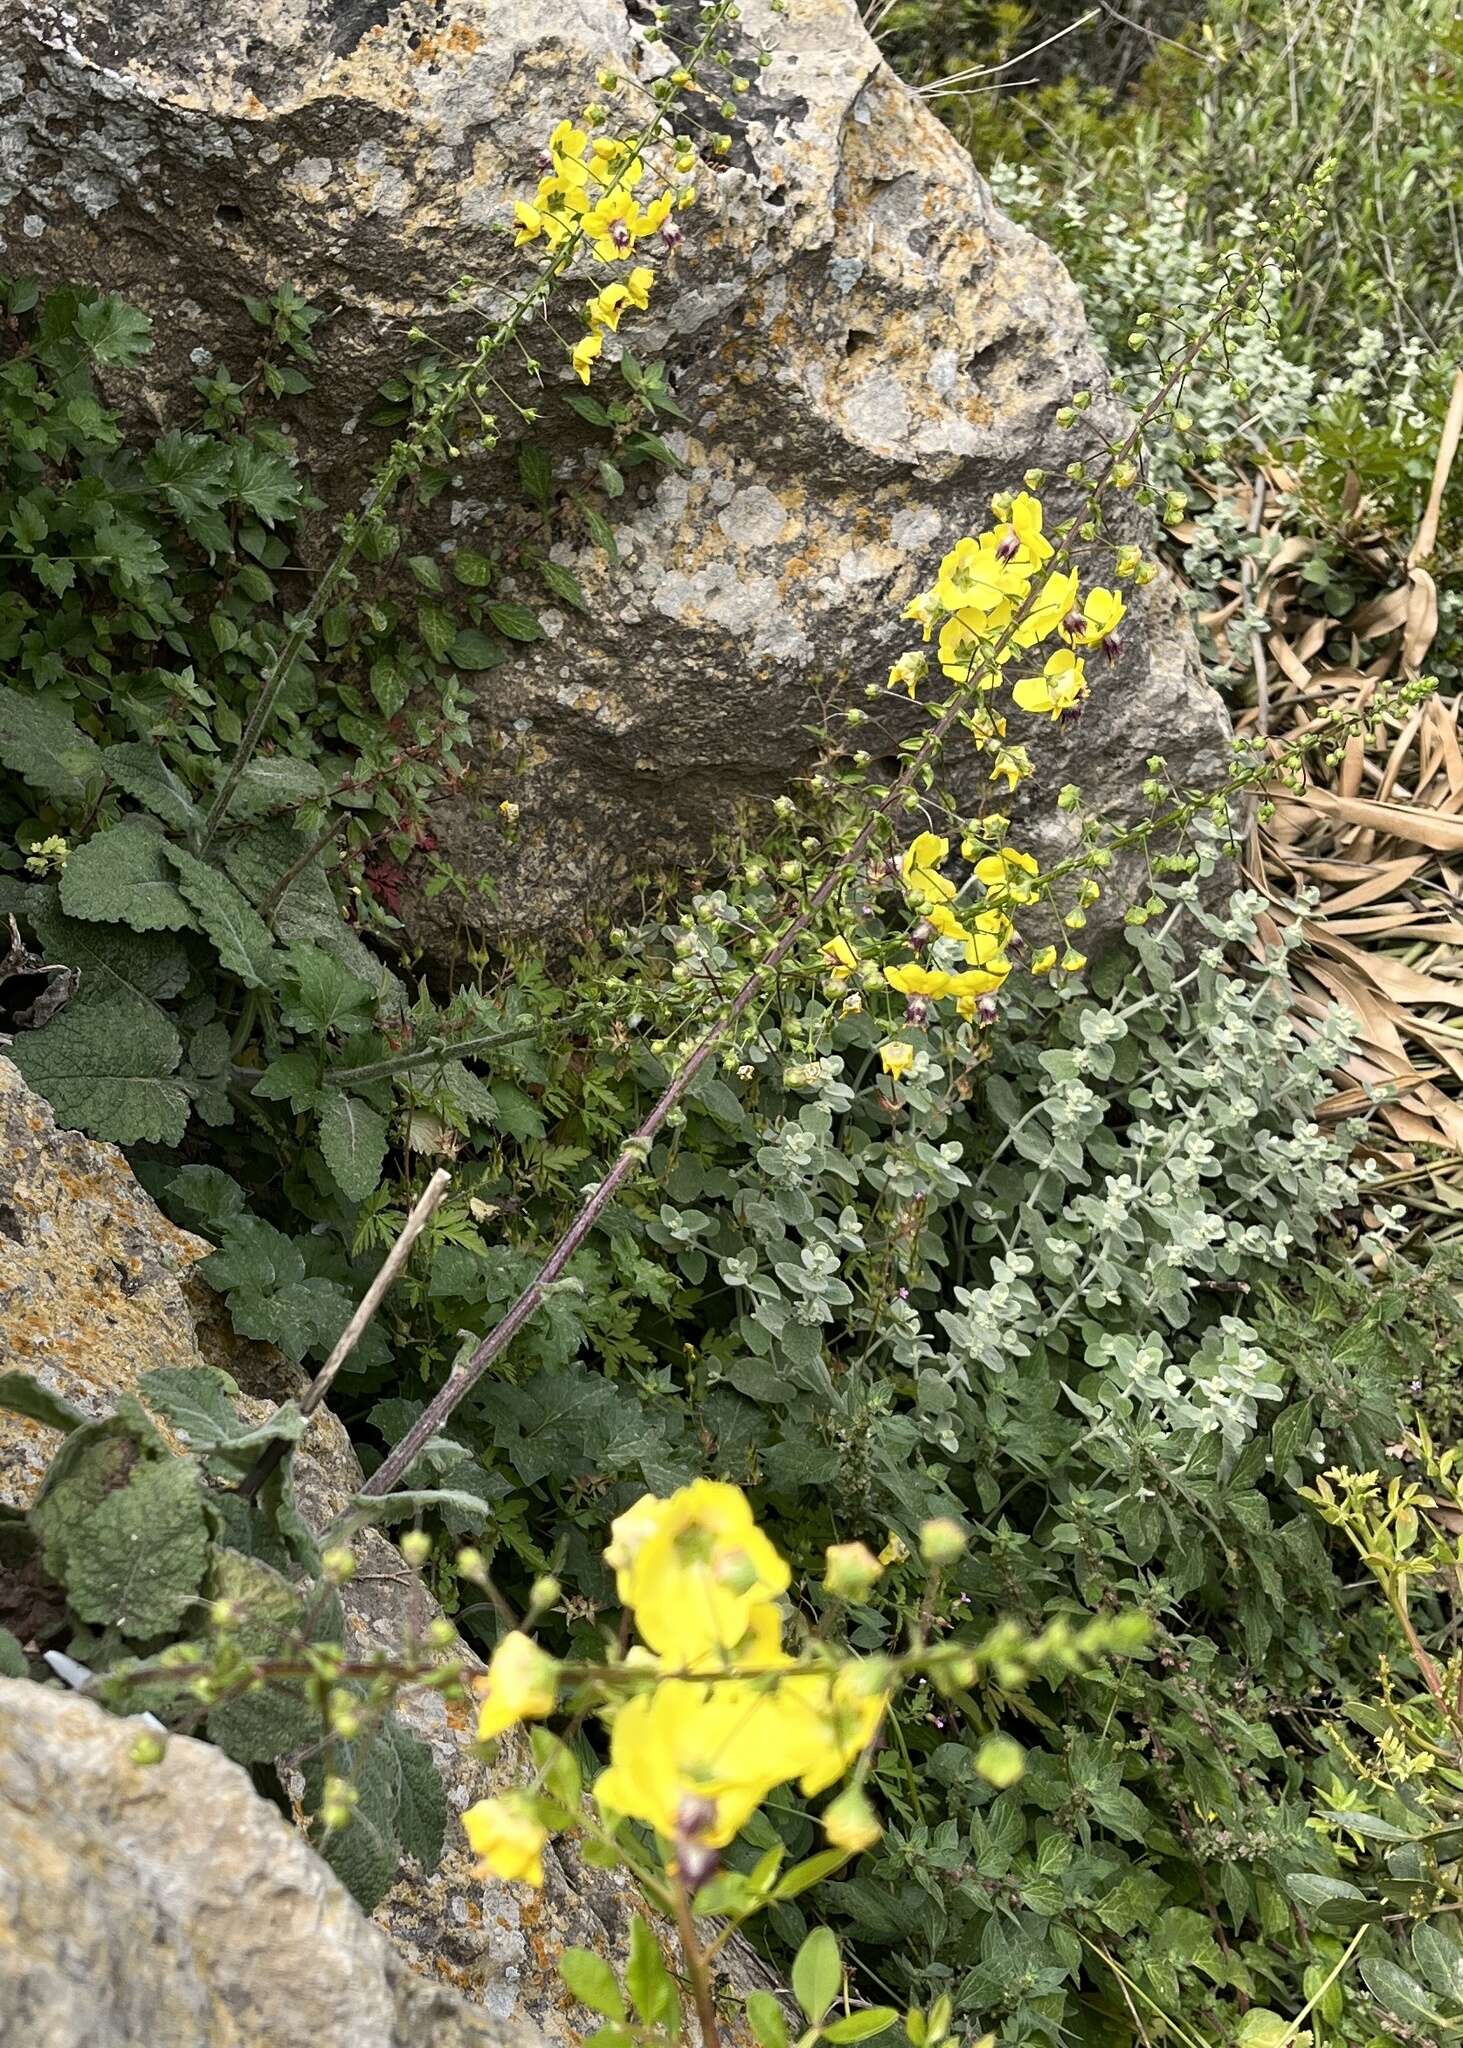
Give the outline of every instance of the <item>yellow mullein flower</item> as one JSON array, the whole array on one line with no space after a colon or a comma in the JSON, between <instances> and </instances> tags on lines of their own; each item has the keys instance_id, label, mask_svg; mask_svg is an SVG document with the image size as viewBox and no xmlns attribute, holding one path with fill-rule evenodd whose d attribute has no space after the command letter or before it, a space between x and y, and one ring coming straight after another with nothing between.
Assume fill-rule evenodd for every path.
<instances>
[{"instance_id":1,"label":"yellow mullein flower","mask_svg":"<svg viewBox=\"0 0 1463 2048\"><path fill-rule=\"evenodd\" d=\"M927 832L918 835L906 851L901 862L901 873L907 891L916 902L923 905L950 901L956 894L956 886L938 871L950 851L949 839Z\"/></svg>"},{"instance_id":2,"label":"yellow mullein flower","mask_svg":"<svg viewBox=\"0 0 1463 2048\"><path fill-rule=\"evenodd\" d=\"M592 331L581 338L571 352L571 362L576 373L584 384L588 385L591 378L591 363L601 354L603 346L603 334L599 331Z\"/></svg>"},{"instance_id":3,"label":"yellow mullein flower","mask_svg":"<svg viewBox=\"0 0 1463 2048\"><path fill-rule=\"evenodd\" d=\"M1012 633L1013 644L1020 648L1027 648L1052 635L1072 613L1077 598L1078 580L1075 572L1056 572L1045 579L1034 603Z\"/></svg>"},{"instance_id":4,"label":"yellow mullein flower","mask_svg":"<svg viewBox=\"0 0 1463 2048\"><path fill-rule=\"evenodd\" d=\"M1028 903L1036 900L1037 892L1024 877L1039 878L1039 863L1030 855L1008 847L977 861L974 870L975 878L985 886L991 903L1003 902Z\"/></svg>"},{"instance_id":5,"label":"yellow mullein flower","mask_svg":"<svg viewBox=\"0 0 1463 2048\"><path fill-rule=\"evenodd\" d=\"M1060 962L1063 973L1079 973L1087 964L1086 956L1068 947Z\"/></svg>"},{"instance_id":6,"label":"yellow mullein flower","mask_svg":"<svg viewBox=\"0 0 1463 2048\"><path fill-rule=\"evenodd\" d=\"M639 208L632 195L620 185L603 194L583 216L581 224L598 257L607 262L624 260L631 255L636 237Z\"/></svg>"},{"instance_id":7,"label":"yellow mullein flower","mask_svg":"<svg viewBox=\"0 0 1463 2048\"><path fill-rule=\"evenodd\" d=\"M997 552L1029 571L1039 568L1054 555L1054 549L1043 533L1043 508L1036 498L1023 490L1012 502L1009 520L998 525L995 530Z\"/></svg>"},{"instance_id":8,"label":"yellow mullein flower","mask_svg":"<svg viewBox=\"0 0 1463 2048\"><path fill-rule=\"evenodd\" d=\"M462 1824L473 1852L479 1859L479 1874L541 1887L543 1880L542 1850L549 1836L526 1793L512 1792L478 1802L462 1814Z\"/></svg>"},{"instance_id":9,"label":"yellow mullein flower","mask_svg":"<svg viewBox=\"0 0 1463 2048\"><path fill-rule=\"evenodd\" d=\"M473 1684L481 1699L477 1730L478 1739L485 1742L526 1719L541 1719L552 1712L556 1702L558 1664L524 1633L515 1630L506 1635L495 1649L486 1674Z\"/></svg>"},{"instance_id":10,"label":"yellow mullein flower","mask_svg":"<svg viewBox=\"0 0 1463 2048\"><path fill-rule=\"evenodd\" d=\"M932 925L938 936L962 942L968 941L970 934L966 926L948 904L927 902L922 905L922 913L926 922Z\"/></svg>"},{"instance_id":11,"label":"yellow mullein flower","mask_svg":"<svg viewBox=\"0 0 1463 2048\"><path fill-rule=\"evenodd\" d=\"M628 274L623 285L630 303L640 310L647 310L650 292L655 281L655 272L647 265L637 265Z\"/></svg>"},{"instance_id":12,"label":"yellow mullein flower","mask_svg":"<svg viewBox=\"0 0 1463 2048\"><path fill-rule=\"evenodd\" d=\"M881 1066L885 1074L894 1079L899 1080L911 1069L916 1056L914 1047L905 1041L894 1040L886 1042L880 1047Z\"/></svg>"},{"instance_id":13,"label":"yellow mullein flower","mask_svg":"<svg viewBox=\"0 0 1463 2048\"><path fill-rule=\"evenodd\" d=\"M833 980L841 987L858 967L858 958L847 939L838 934L820 948L821 954L830 962Z\"/></svg>"},{"instance_id":14,"label":"yellow mullein flower","mask_svg":"<svg viewBox=\"0 0 1463 2048\"><path fill-rule=\"evenodd\" d=\"M937 1000L953 992L953 977L946 971L926 968L915 961L884 969L884 979L890 987L907 996L920 996Z\"/></svg>"},{"instance_id":15,"label":"yellow mullein flower","mask_svg":"<svg viewBox=\"0 0 1463 2048\"><path fill-rule=\"evenodd\" d=\"M595 297L585 302L585 317L591 331L617 331L621 315L632 302L624 284L612 283L602 288Z\"/></svg>"},{"instance_id":16,"label":"yellow mullein flower","mask_svg":"<svg viewBox=\"0 0 1463 2048\"><path fill-rule=\"evenodd\" d=\"M568 182L583 184L588 174L583 159L589 138L586 130L577 127L566 117L557 124L549 139L548 152L556 175Z\"/></svg>"},{"instance_id":17,"label":"yellow mullein flower","mask_svg":"<svg viewBox=\"0 0 1463 2048\"><path fill-rule=\"evenodd\" d=\"M1098 587L1088 592L1081 606L1082 630L1072 633L1073 643L1089 647L1098 646L1113 634L1127 611L1125 603L1117 593Z\"/></svg>"},{"instance_id":18,"label":"yellow mullein flower","mask_svg":"<svg viewBox=\"0 0 1463 2048\"><path fill-rule=\"evenodd\" d=\"M901 616L921 625L924 640L928 642L942 614L942 609L933 591L918 593L905 607Z\"/></svg>"},{"instance_id":19,"label":"yellow mullein flower","mask_svg":"<svg viewBox=\"0 0 1463 2048\"><path fill-rule=\"evenodd\" d=\"M1028 579L1015 567L1001 561L989 536L962 538L941 562L935 586L936 597L947 613L969 611L984 619L996 613L1012 599L1024 595Z\"/></svg>"},{"instance_id":20,"label":"yellow mullein flower","mask_svg":"<svg viewBox=\"0 0 1463 2048\"><path fill-rule=\"evenodd\" d=\"M666 224L675 202L673 195L668 192L661 194L640 212L635 227L635 232L638 237L644 238L659 231Z\"/></svg>"},{"instance_id":21,"label":"yellow mullein flower","mask_svg":"<svg viewBox=\"0 0 1463 2048\"><path fill-rule=\"evenodd\" d=\"M908 651L899 657L892 665L889 672L889 687L896 689L903 688L910 699L914 700L918 686L926 677L929 665L927 657L920 651Z\"/></svg>"},{"instance_id":22,"label":"yellow mullein flower","mask_svg":"<svg viewBox=\"0 0 1463 2048\"><path fill-rule=\"evenodd\" d=\"M1005 956L1005 948L1011 935L1009 922L997 916L992 918L990 913L984 913L974 921L980 928L966 936L964 956L968 966L1000 974L1003 979L1010 972L1010 962Z\"/></svg>"},{"instance_id":23,"label":"yellow mullein flower","mask_svg":"<svg viewBox=\"0 0 1463 2048\"><path fill-rule=\"evenodd\" d=\"M515 246L520 247L537 240L541 234L554 247L566 239L570 230L559 218L545 208L526 201L518 201L515 206Z\"/></svg>"},{"instance_id":24,"label":"yellow mullein flower","mask_svg":"<svg viewBox=\"0 0 1463 2048\"><path fill-rule=\"evenodd\" d=\"M998 990L1010 976L1010 962L997 953L991 957L984 967L962 970L950 976L950 993L962 1004Z\"/></svg>"},{"instance_id":25,"label":"yellow mullein flower","mask_svg":"<svg viewBox=\"0 0 1463 2048\"><path fill-rule=\"evenodd\" d=\"M998 752L989 777L991 782L1004 781L1008 794L1033 773L1033 766L1024 747L1017 746L1008 748L1003 746Z\"/></svg>"},{"instance_id":26,"label":"yellow mullein flower","mask_svg":"<svg viewBox=\"0 0 1463 2048\"><path fill-rule=\"evenodd\" d=\"M810 1798L828 1787L853 1763L873 1739L891 1697L880 1681L879 1668L871 1662L846 1662L833 1671L797 1674L780 1682L776 1689L780 1710L781 1730L786 1747L783 1776L798 1775L800 1791Z\"/></svg>"},{"instance_id":27,"label":"yellow mullein flower","mask_svg":"<svg viewBox=\"0 0 1463 2048\"><path fill-rule=\"evenodd\" d=\"M1034 715L1048 714L1055 721L1085 697L1087 688L1084 661L1065 646L1052 654L1045 664L1042 678L1021 678L1013 685L1012 698L1019 708Z\"/></svg>"},{"instance_id":28,"label":"yellow mullein flower","mask_svg":"<svg viewBox=\"0 0 1463 2048\"><path fill-rule=\"evenodd\" d=\"M1056 966L1057 957L1055 945L1047 945L1037 950L1032 956L1029 964L1031 973L1039 976L1048 974Z\"/></svg>"},{"instance_id":29,"label":"yellow mullein flower","mask_svg":"<svg viewBox=\"0 0 1463 2048\"><path fill-rule=\"evenodd\" d=\"M644 170L643 161L633 153L631 145L616 138L602 136L595 139L591 147L590 171L601 183L606 184L616 181L628 191L640 182Z\"/></svg>"},{"instance_id":30,"label":"yellow mullein flower","mask_svg":"<svg viewBox=\"0 0 1463 2048\"><path fill-rule=\"evenodd\" d=\"M668 1841L685 1832L711 1847L727 1846L774 1786L796 1773L801 1758L791 1753L782 1725L781 1686L774 1677L708 1683L693 1680L669 1679L628 1701L616 1714L610 1730L610 1763L594 1783L595 1797L606 1814L640 1820Z\"/></svg>"},{"instance_id":31,"label":"yellow mullein flower","mask_svg":"<svg viewBox=\"0 0 1463 2048\"><path fill-rule=\"evenodd\" d=\"M755 1610L776 1599L789 1585L790 1570L755 1523L746 1497L734 1486L701 1479L661 1501L648 1494L612 1524L612 1542L604 1555L616 1572L620 1599L632 1610L641 1638L661 1656L683 1666L711 1652L733 1652L751 1626Z\"/></svg>"},{"instance_id":32,"label":"yellow mullein flower","mask_svg":"<svg viewBox=\"0 0 1463 2048\"><path fill-rule=\"evenodd\" d=\"M963 683L979 677L988 660L987 650L991 635L1000 633L1009 621L1010 607L1006 606L988 619L978 619L973 615L955 615L948 618L939 631L938 656L943 673L952 681Z\"/></svg>"}]
</instances>

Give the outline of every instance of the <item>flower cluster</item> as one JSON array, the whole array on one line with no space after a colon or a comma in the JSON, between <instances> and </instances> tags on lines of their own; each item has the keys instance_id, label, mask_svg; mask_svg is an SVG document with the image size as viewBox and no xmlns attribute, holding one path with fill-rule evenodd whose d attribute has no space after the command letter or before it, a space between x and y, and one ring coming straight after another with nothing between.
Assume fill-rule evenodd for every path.
<instances>
[{"instance_id":1,"label":"flower cluster","mask_svg":"<svg viewBox=\"0 0 1463 2048\"><path fill-rule=\"evenodd\" d=\"M757 1526L745 1496L734 1486L702 1479L661 1500L648 1494L614 1522L606 1557L639 1637L597 1710L608 1727L610 1761L592 1788L607 1825L640 1821L662 1841L671 1867L694 1889L774 1787L794 1780L811 1797L835 1785L870 1746L889 1701L891 1680L884 1659L793 1658L784 1648L780 1597L789 1587L789 1568ZM561 1675L558 1665L519 1631L502 1639L481 1687L480 1739L553 1711ZM537 1884L549 1828L529 1793L482 1801L463 1816L469 1840L488 1872ZM879 1830L856 1787L833 1802L824 1818L832 1842L849 1850L868 1844Z\"/></svg>"},{"instance_id":2,"label":"flower cluster","mask_svg":"<svg viewBox=\"0 0 1463 2048\"><path fill-rule=\"evenodd\" d=\"M583 303L584 334L570 352L575 373L587 384L606 332L616 332L627 309L646 310L656 271L642 259L643 245L656 237L668 251L681 239L673 214L694 202L695 185L663 189L646 201L636 196L646 175L646 163L636 143L605 135L591 137L588 129L566 119L559 122L549 139L546 169L532 201L520 200L515 205L515 246L545 241L556 269L565 268L582 246L602 263L632 265L626 274L612 278ZM694 166L694 155L683 151L675 159L677 170Z\"/></svg>"}]
</instances>

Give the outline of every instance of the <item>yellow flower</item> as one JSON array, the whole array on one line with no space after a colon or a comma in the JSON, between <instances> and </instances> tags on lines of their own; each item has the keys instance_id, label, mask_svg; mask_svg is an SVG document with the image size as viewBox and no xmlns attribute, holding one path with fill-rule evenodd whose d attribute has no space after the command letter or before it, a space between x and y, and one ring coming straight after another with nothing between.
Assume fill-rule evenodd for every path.
<instances>
[{"instance_id":1,"label":"yellow flower","mask_svg":"<svg viewBox=\"0 0 1463 2048\"><path fill-rule=\"evenodd\" d=\"M965 943L970 937L969 930L947 903L926 903L923 907L923 916L939 936Z\"/></svg>"},{"instance_id":2,"label":"yellow flower","mask_svg":"<svg viewBox=\"0 0 1463 2048\"><path fill-rule=\"evenodd\" d=\"M1062 958L1061 966L1064 973L1078 973L1086 966L1087 962L1086 956L1068 947Z\"/></svg>"},{"instance_id":3,"label":"yellow flower","mask_svg":"<svg viewBox=\"0 0 1463 2048\"><path fill-rule=\"evenodd\" d=\"M572 350L571 359L574 370L584 384L589 385L591 375L590 364L601 354L603 346L603 334L596 330L583 336Z\"/></svg>"},{"instance_id":4,"label":"yellow flower","mask_svg":"<svg viewBox=\"0 0 1463 2048\"><path fill-rule=\"evenodd\" d=\"M1055 632L1072 612L1077 597L1078 579L1075 573L1056 572L1046 579L1033 605L1013 631L1013 643L1020 648L1030 647Z\"/></svg>"},{"instance_id":5,"label":"yellow flower","mask_svg":"<svg viewBox=\"0 0 1463 2048\"><path fill-rule=\"evenodd\" d=\"M938 643L938 656L943 673L954 682L967 682L978 677L988 660L987 647L990 638L1003 630L1010 617L1010 607L1006 606L986 619L970 613L957 614L947 618L941 628Z\"/></svg>"},{"instance_id":6,"label":"yellow flower","mask_svg":"<svg viewBox=\"0 0 1463 2048\"><path fill-rule=\"evenodd\" d=\"M632 195L622 186L617 186L603 194L583 216L582 225L585 234L592 242L595 254L603 261L620 261L632 255L641 210Z\"/></svg>"},{"instance_id":7,"label":"yellow flower","mask_svg":"<svg viewBox=\"0 0 1463 2048\"><path fill-rule=\"evenodd\" d=\"M880 1048L881 1065L884 1073L894 1079L901 1079L912 1067L915 1057L915 1049L908 1042L895 1040L883 1043Z\"/></svg>"},{"instance_id":8,"label":"yellow flower","mask_svg":"<svg viewBox=\"0 0 1463 2048\"><path fill-rule=\"evenodd\" d=\"M607 1814L640 1820L668 1840L683 1832L716 1848L730 1843L772 1788L796 1773L800 1757L791 1753L783 1726L780 1685L774 1676L708 1683L683 1679L665 1680L621 1706L610 1728L610 1766L595 1780L595 1797Z\"/></svg>"},{"instance_id":9,"label":"yellow flower","mask_svg":"<svg viewBox=\"0 0 1463 2048\"><path fill-rule=\"evenodd\" d=\"M820 948L821 955L830 962L833 980L841 986L858 967L858 957L845 937L837 935Z\"/></svg>"},{"instance_id":10,"label":"yellow flower","mask_svg":"<svg viewBox=\"0 0 1463 2048\"><path fill-rule=\"evenodd\" d=\"M896 689L903 688L911 700L915 698L918 686L925 678L928 672L928 658L920 651L909 651L899 657L892 665L889 672L889 687Z\"/></svg>"},{"instance_id":11,"label":"yellow flower","mask_svg":"<svg viewBox=\"0 0 1463 2048\"><path fill-rule=\"evenodd\" d=\"M979 538L963 537L941 561L934 594L947 612L969 611L986 620L1011 601L1024 595L1028 580L1018 567L1000 560L993 537L984 535Z\"/></svg>"},{"instance_id":12,"label":"yellow flower","mask_svg":"<svg viewBox=\"0 0 1463 2048\"><path fill-rule=\"evenodd\" d=\"M755 1523L749 1503L737 1487L700 1479L662 1501L649 1494L612 1524L612 1542L604 1555L616 1572L619 1597L633 1612L641 1638L661 1657L683 1667L713 1652L730 1654L746 1635L757 1611L787 1589L790 1569Z\"/></svg>"},{"instance_id":13,"label":"yellow flower","mask_svg":"<svg viewBox=\"0 0 1463 2048\"><path fill-rule=\"evenodd\" d=\"M567 117L559 122L549 138L549 155L557 176L583 184L586 174L583 157L589 139L586 131L575 126Z\"/></svg>"},{"instance_id":14,"label":"yellow flower","mask_svg":"<svg viewBox=\"0 0 1463 2048\"><path fill-rule=\"evenodd\" d=\"M1040 878L1039 864L1033 856L1008 847L977 861L974 870L975 877L985 887L992 902L1030 903L1036 900L1037 892L1024 877Z\"/></svg>"},{"instance_id":15,"label":"yellow flower","mask_svg":"<svg viewBox=\"0 0 1463 2048\"><path fill-rule=\"evenodd\" d=\"M540 1887L543 1881L542 1851L548 1832L537 1817L530 1799L524 1793L510 1793L478 1802L463 1813L462 1823L474 1854L480 1859L478 1873Z\"/></svg>"},{"instance_id":16,"label":"yellow flower","mask_svg":"<svg viewBox=\"0 0 1463 2048\"><path fill-rule=\"evenodd\" d=\"M621 316L632 301L624 284L612 283L603 287L596 296L585 302L585 318L591 331L617 330Z\"/></svg>"},{"instance_id":17,"label":"yellow flower","mask_svg":"<svg viewBox=\"0 0 1463 2048\"><path fill-rule=\"evenodd\" d=\"M948 839L924 831L916 837L901 859L901 873L906 887L913 900L922 905L936 904L954 899L956 886L938 871L951 849Z\"/></svg>"},{"instance_id":18,"label":"yellow flower","mask_svg":"<svg viewBox=\"0 0 1463 2048\"><path fill-rule=\"evenodd\" d=\"M1004 781L1008 794L1033 773L1032 764L1024 746L1003 747L998 751L989 778L990 782Z\"/></svg>"},{"instance_id":19,"label":"yellow flower","mask_svg":"<svg viewBox=\"0 0 1463 2048\"><path fill-rule=\"evenodd\" d=\"M487 1741L523 1720L543 1718L554 1710L557 1691L557 1663L526 1635L516 1630L503 1637L494 1652L486 1675L475 1684L481 1699L477 1731L479 1741Z\"/></svg>"},{"instance_id":20,"label":"yellow flower","mask_svg":"<svg viewBox=\"0 0 1463 2048\"><path fill-rule=\"evenodd\" d=\"M1048 945L1036 951L1032 956L1030 963L1030 972L1038 976L1047 974L1054 968L1057 958L1055 945Z\"/></svg>"},{"instance_id":21,"label":"yellow flower","mask_svg":"<svg viewBox=\"0 0 1463 2048\"><path fill-rule=\"evenodd\" d=\"M643 161L634 154L632 145L617 138L602 136L595 138L591 148L590 172L604 185L617 180L620 186L628 190L638 184L644 172Z\"/></svg>"},{"instance_id":22,"label":"yellow flower","mask_svg":"<svg viewBox=\"0 0 1463 2048\"><path fill-rule=\"evenodd\" d=\"M1049 713L1055 721L1086 695L1087 686L1083 660L1067 648L1061 648L1048 658L1041 678L1023 678L1014 683L1012 697L1019 708L1033 714Z\"/></svg>"},{"instance_id":23,"label":"yellow flower","mask_svg":"<svg viewBox=\"0 0 1463 2048\"><path fill-rule=\"evenodd\" d=\"M920 996L938 1000L952 992L953 978L947 971L927 969L914 961L884 969L884 977L888 985L907 996Z\"/></svg>"},{"instance_id":24,"label":"yellow flower","mask_svg":"<svg viewBox=\"0 0 1463 2048\"><path fill-rule=\"evenodd\" d=\"M810 1798L834 1783L871 1742L891 1697L874 1660L841 1663L833 1672L801 1673L781 1681L777 1688L783 1733L787 1746L785 1777L797 1772L801 1791Z\"/></svg>"},{"instance_id":25,"label":"yellow flower","mask_svg":"<svg viewBox=\"0 0 1463 2048\"><path fill-rule=\"evenodd\" d=\"M623 288L627 294L630 303L640 310L645 310L648 306L650 292L655 280L655 272L647 265L636 265L629 273L624 282Z\"/></svg>"},{"instance_id":26,"label":"yellow flower","mask_svg":"<svg viewBox=\"0 0 1463 2048\"><path fill-rule=\"evenodd\" d=\"M906 606L901 616L921 625L925 642L931 638L934 627L941 615L941 608L933 590L917 594Z\"/></svg>"},{"instance_id":27,"label":"yellow flower","mask_svg":"<svg viewBox=\"0 0 1463 2048\"><path fill-rule=\"evenodd\" d=\"M672 194L665 192L640 211L635 230L638 237L646 237L659 231L669 217L675 202Z\"/></svg>"},{"instance_id":28,"label":"yellow flower","mask_svg":"<svg viewBox=\"0 0 1463 2048\"><path fill-rule=\"evenodd\" d=\"M874 1845L882 1836L882 1828L865 1794L856 1786L850 1786L824 1810L822 1817L823 1830L830 1845L850 1853L857 1853Z\"/></svg>"},{"instance_id":29,"label":"yellow flower","mask_svg":"<svg viewBox=\"0 0 1463 2048\"><path fill-rule=\"evenodd\" d=\"M1070 634L1073 644L1089 647L1097 646L1114 633L1125 614L1126 608L1124 601L1117 593L1099 587L1088 591L1081 608L1082 628Z\"/></svg>"},{"instance_id":30,"label":"yellow flower","mask_svg":"<svg viewBox=\"0 0 1463 2048\"><path fill-rule=\"evenodd\" d=\"M1043 508L1036 498L1023 491L1012 502L1009 520L995 528L997 551L1010 550L1009 558L1029 571L1038 568L1053 556L1054 550L1043 534Z\"/></svg>"}]
</instances>

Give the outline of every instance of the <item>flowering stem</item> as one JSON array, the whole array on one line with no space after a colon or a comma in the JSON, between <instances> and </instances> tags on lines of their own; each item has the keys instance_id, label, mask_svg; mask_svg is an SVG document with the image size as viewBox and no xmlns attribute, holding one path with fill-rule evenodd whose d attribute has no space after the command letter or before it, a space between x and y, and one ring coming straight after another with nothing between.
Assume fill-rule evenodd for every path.
<instances>
[{"instance_id":1,"label":"flowering stem","mask_svg":"<svg viewBox=\"0 0 1463 2048\"><path fill-rule=\"evenodd\" d=\"M683 1959L692 1990L702 2039L702 2048L720 2048L719 2035L706 1956L701 1949L685 1887L677 1874L672 1880L672 1900Z\"/></svg>"}]
</instances>

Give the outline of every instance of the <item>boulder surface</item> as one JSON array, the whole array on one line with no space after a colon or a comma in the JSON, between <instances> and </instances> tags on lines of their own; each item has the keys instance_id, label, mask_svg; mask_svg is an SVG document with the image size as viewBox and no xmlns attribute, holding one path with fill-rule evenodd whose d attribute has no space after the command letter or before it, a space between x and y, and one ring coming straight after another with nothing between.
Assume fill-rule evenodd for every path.
<instances>
[{"instance_id":1,"label":"boulder surface","mask_svg":"<svg viewBox=\"0 0 1463 2048\"><path fill-rule=\"evenodd\" d=\"M850 0L744 0L737 68L750 78L731 157L700 177L701 197L632 346L667 363L684 422L666 435L679 468L635 471L623 496L599 500L621 556L615 567L562 499L550 552L577 576L588 611L549 603L543 640L482 681L477 782L434 821L442 852L474 886L413 905L418 933L572 925L643 872L693 861L742 800L776 793L809 762L820 704L878 677L909 639L898 613L956 537L986 522L989 498L1038 466L1053 474L1122 430L1070 279L1049 249L1002 217L968 155L883 61ZM160 421L186 418L200 369L248 366L257 340L241 302L288 281L327 312L315 389L289 412L318 486L337 507L352 500L385 437L368 425L373 393L410 355L413 325L449 349L504 306L507 281L527 275L501 226L537 177L545 136L591 97L607 64L637 92L670 58L641 32L649 9L615 0L10 0L11 36L0 58L0 258L6 267L123 291L156 319L158 346L135 400ZM1147 755L1163 753L1180 784L1212 783L1224 770L1224 723L1173 590L1158 583L1139 602L1118 668L1101 674L1085 718L1030 731L1039 773L1015 805L1024 842L1047 862L1071 847L1072 825L1051 800L1072 779L1109 818L1133 816ZM513 530L514 462L499 456L458 468L433 510L438 539L494 544ZM564 485L596 476L592 431L565 407L562 347L540 326L529 337L547 367L540 437ZM944 776L968 810L989 796L985 763L952 747ZM1053 413L1080 387L1095 394L1078 433L1057 432ZM775 54L758 70L751 38L766 35Z\"/></svg>"}]
</instances>

